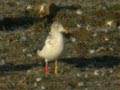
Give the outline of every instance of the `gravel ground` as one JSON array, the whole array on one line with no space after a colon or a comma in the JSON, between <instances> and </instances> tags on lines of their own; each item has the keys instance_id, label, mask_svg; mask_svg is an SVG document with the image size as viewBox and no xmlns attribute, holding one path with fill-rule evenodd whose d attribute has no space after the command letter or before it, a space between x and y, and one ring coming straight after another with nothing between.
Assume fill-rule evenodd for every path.
<instances>
[{"instance_id":1,"label":"gravel ground","mask_svg":"<svg viewBox=\"0 0 120 90\"><path fill-rule=\"evenodd\" d=\"M120 0L65 0L67 1L61 0L5 0L1 0L0 3L0 90L120 90L120 30ZM62 56L59 59L59 75L54 75L53 71L54 67L54 62L49 63L50 74L45 75L43 68L43 60L39 58L36 54L37 50L42 48L45 40L47 36L50 29L50 26L53 21L58 21L62 23L66 27L67 27L70 33L67 35L65 35L65 49ZM45 7L42 12L41 7L45 6Z\"/></svg>"}]
</instances>

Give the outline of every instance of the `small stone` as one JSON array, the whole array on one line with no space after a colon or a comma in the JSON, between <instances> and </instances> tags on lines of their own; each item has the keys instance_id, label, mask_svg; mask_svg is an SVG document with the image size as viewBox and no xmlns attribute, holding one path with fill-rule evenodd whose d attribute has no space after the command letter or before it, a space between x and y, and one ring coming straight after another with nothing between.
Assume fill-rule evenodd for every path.
<instances>
[{"instance_id":1,"label":"small stone","mask_svg":"<svg viewBox=\"0 0 120 90\"><path fill-rule=\"evenodd\" d=\"M27 73L31 73L31 70L27 70Z\"/></svg>"},{"instance_id":2,"label":"small stone","mask_svg":"<svg viewBox=\"0 0 120 90\"><path fill-rule=\"evenodd\" d=\"M108 33L108 31L110 30L106 29L101 30L106 33Z\"/></svg>"},{"instance_id":3,"label":"small stone","mask_svg":"<svg viewBox=\"0 0 120 90\"><path fill-rule=\"evenodd\" d=\"M101 86L100 82L99 84L98 82L97 86Z\"/></svg>"},{"instance_id":4,"label":"small stone","mask_svg":"<svg viewBox=\"0 0 120 90\"><path fill-rule=\"evenodd\" d=\"M21 41L27 41L27 40L26 36L22 36L21 39Z\"/></svg>"},{"instance_id":5,"label":"small stone","mask_svg":"<svg viewBox=\"0 0 120 90\"><path fill-rule=\"evenodd\" d=\"M27 55L28 57L32 57L32 54L28 53Z\"/></svg>"},{"instance_id":6,"label":"small stone","mask_svg":"<svg viewBox=\"0 0 120 90\"><path fill-rule=\"evenodd\" d=\"M111 46L109 49L110 51L114 51L114 50Z\"/></svg>"},{"instance_id":7,"label":"small stone","mask_svg":"<svg viewBox=\"0 0 120 90\"><path fill-rule=\"evenodd\" d=\"M20 2L16 2L17 5L20 5Z\"/></svg>"},{"instance_id":8,"label":"small stone","mask_svg":"<svg viewBox=\"0 0 120 90\"><path fill-rule=\"evenodd\" d=\"M103 11L104 10L107 10L107 7L106 6L102 6Z\"/></svg>"},{"instance_id":9,"label":"small stone","mask_svg":"<svg viewBox=\"0 0 120 90\"><path fill-rule=\"evenodd\" d=\"M88 74L84 74L86 75L83 77L88 78Z\"/></svg>"},{"instance_id":10,"label":"small stone","mask_svg":"<svg viewBox=\"0 0 120 90\"><path fill-rule=\"evenodd\" d=\"M95 33L94 32L93 37L96 37L97 35L97 33Z\"/></svg>"},{"instance_id":11,"label":"small stone","mask_svg":"<svg viewBox=\"0 0 120 90\"><path fill-rule=\"evenodd\" d=\"M105 49L102 45L101 47L99 47L96 51L98 52Z\"/></svg>"},{"instance_id":12,"label":"small stone","mask_svg":"<svg viewBox=\"0 0 120 90\"><path fill-rule=\"evenodd\" d=\"M78 82L78 86L81 87L83 87L85 85L84 82Z\"/></svg>"},{"instance_id":13,"label":"small stone","mask_svg":"<svg viewBox=\"0 0 120 90\"><path fill-rule=\"evenodd\" d=\"M86 30L89 31L91 30L91 28L89 24L86 26Z\"/></svg>"},{"instance_id":14,"label":"small stone","mask_svg":"<svg viewBox=\"0 0 120 90\"><path fill-rule=\"evenodd\" d=\"M109 40L106 36L105 39L105 41L108 41Z\"/></svg>"},{"instance_id":15,"label":"small stone","mask_svg":"<svg viewBox=\"0 0 120 90\"><path fill-rule=\"evenodd\" d=\"M107 20L105 23L106 26L109 27L116 28L117 27L117 23L113 20Z\"/></svg>"},{"instance_id":16,"label":"small stone","mask_svg":"<svg viewBox=\"0 0 120 90\"><path fill-rule=\"evenodd\" d=\"M77 77L80 77L81 76L80 73L77 73Z\"/></svg>"},{"instance_id":17,"label":"small stone","mask_svg":"<svg viewBox=\"0 0 120 90\"><path fill-rule=\"evenodd\" d=\"M35 87L37 87L37 83L36 82L32 85Z\"/></svg>"},{"instance_id":18,"label":"small stone","mask_svg":"<svg viewBox=\"0 0 120 90\"><path fill-rule=\"evenodd\" d=\"M30 5L29 4L26 8L27 10L31 10L33 7Z\"/></svg>"},{"instance_id":19,"label":"small stone","mask_svg":"<svg viewBox=\"0 0 120 90\"><path fill-rule=\"evenodd\" d=\"M116 28L118 28L119 31L120 29L120 25Z\"/></svg>"},{"instance_id":20,"label":"small stone","mask_svg":"<svg viewBox=\"0 0 120 90\"><path fill-rule=\"evenodd\" d=\"M4 59L0 60L0 65L5 65L6 63Z\"/></svg>"},{"instance_id":21,"label":"small stone","mask_svg":"<svg viewBox=\"0 0 120 90\"><path fill-rule=\"evenodd\" d=\"M27 49L25 48L26 49L22 49L22 52L26 52Z\"/></svg>"},{"instance_id":22,"label":"small stone","mask_svg":"<svg viewBox=\"0 0 120 90\"><path fill-rule=\"evenodd\" d=\"M85 90L88 90L88 88L85 88Z\"/></svg>"},{"instance_id":23,"label":"small stone","mask_svg":"<svg viewBox=\"0 0 120 90\"><path fill-rule=\"evenodd\" d=\"M106 21L106 25L108 26L112 26L113 20L109 20L111 21Z\"/></svg>"},{"instance_id":24,"label":"small stone","mask_svg":"<svg viewBox=\"0 0 120 90\"><path fill-rule=\"evenodd\" d=\"M80 25L82 24L80 24L75 25L79 28L83 27Z\"/></svg>"},{"instance_id":25,"label":"small stone","mask_svg":"<svg viewBox=\"0 0 120 90\"><path fill-rule=\"evenodd\" d=\"M82 15L83 12L82 11L78 9L77 11L76 9L76 14L78 15Z\"/></svg>"},{"instance_id":26,"label":"small stone","mask_svg":"<svg viewBox=\"0 0 120 90\"><path fill-rule=\"evenodd\" d=\"M94 54L95 52L96 51L92 49L90 50L89 51L90 54Z\"/></svg>"},{"instance_id":27,"label":"small stone","mask_svg":"<svg viewBox=\"0 0 120 90\"><path fill-rule=\"evenodd\" d=\"M41 89L44 90L46 88L43 86L41 86Z\"/></svg>"},{"instance_id":28,"label":"small stone","mask_svg":"<svg viewBox=\"0 0 120 90\"><path fill-rule=\"evenodd\" d=\"M35 11L41 18L49 14L50 12L50 8L51 4L43 3L40 5L36 5L34 9ZM51 8L51 10L52 10L52 9Z\"/></svg>"},{"instance_id":29,"label":"small stone","mask_svg":"<svg viewBox=\"0 0 120 90\"><path fill-rule=\"evenodd\" d=\"M36 78L36 81L39 82L43 79L41 78Z\"/></svg>"},{"instance_id":30,"label":"small stone","mask_svg":"<svg viewBox=\"0 0 120 90\"><path fill-rule=\"evenodd\" d=\"M113 70L111 69L110 68L109 73L113 73Z\"/></svg>"},{"instance_id":31,"label":"small stone","mask_svg":"<svg viewBox=\"0 0 120 90\"><path fill-rule=\"evenodd\" d=\"M40 11L43 12L44 12L45 9L47 5L46 3L43 3L40 8Z\"/></svg>"},{"instance_id":32,"label":"small stone","mask_svg":"<svg viewBox=\"0 0 120 90\"><path fill-rule=\"evenodd\" d=\"M99 71L97 70L95 70L94 73L95 76L99 76Z\"/></svg>"},{"instance_id":33,"label":"small stone","mask_svg":"<svg viewBox=\"0 0 120 90\"><path fill-rule=\"evenodd\" d=\"M101 73L101 76L105 76L105 72L103 70Z\"/></svg>"},{"instance_id":34,"label":"small stone","mask_svg":"<svg viewBox=\"0 0 120 90\"><path fill-rule=\"evenodd\" d=\"M76 38L72 37L71 36L71 41L74 42L76 42Z\"/></svg>"}]
</instances>

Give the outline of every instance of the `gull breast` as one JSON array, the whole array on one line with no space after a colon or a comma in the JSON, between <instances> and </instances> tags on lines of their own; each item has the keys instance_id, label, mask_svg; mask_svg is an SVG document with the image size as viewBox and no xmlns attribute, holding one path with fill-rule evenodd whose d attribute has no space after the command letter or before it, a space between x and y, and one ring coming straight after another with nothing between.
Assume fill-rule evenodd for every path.
<instances>
[{"instance_id":1,"label":"gull breast","mask_svg":"<svg viewBox=\"0 0 120 90\"><path fill-rule=\"evenodd\" d=\"M47 41L46 39L45 45L41 51L39 52L38 53L39 56L43 58L49 60L47 61L51 61L57 59L61 54L64 48L64 44L63 35L60 33L59 33L52 35L48 36Z\"/></svg>"}]
</instances>

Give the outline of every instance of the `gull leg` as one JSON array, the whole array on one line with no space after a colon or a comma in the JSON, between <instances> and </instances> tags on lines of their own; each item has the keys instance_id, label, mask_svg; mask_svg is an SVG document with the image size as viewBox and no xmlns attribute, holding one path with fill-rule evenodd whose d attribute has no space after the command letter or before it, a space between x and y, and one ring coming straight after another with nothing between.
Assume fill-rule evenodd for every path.
<instances>
[{"instance_id":1,"label":"gull leg","mask_svg":"<svg viewBox=\"0 0 120 90\"><path fill-rule=\"evenodd\" d=\"M48 74L48 61L49 60L45 59L45 74Z\"/></svg>"},{"instance_id":2,"label":"gull leg","mask_svg":"<svg viewBox=\"0 0 120 90\"><path fill-rule=\"evenodd\" d=\"M55 68L54 73L57 75L58 74L58 70L57 59L55 62Z\"/></svg>"}]
</instances>

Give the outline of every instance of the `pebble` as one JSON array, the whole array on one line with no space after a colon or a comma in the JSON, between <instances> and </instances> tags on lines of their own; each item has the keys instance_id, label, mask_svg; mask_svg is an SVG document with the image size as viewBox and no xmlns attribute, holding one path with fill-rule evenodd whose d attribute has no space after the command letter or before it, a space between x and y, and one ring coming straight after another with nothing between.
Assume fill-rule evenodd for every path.
<instances>
[{"instance_id":1,"label":"pebble","mask_svg":"<svg viewBox=\"0 0 120 90\"><path fill-rule=\"evenodd\" d=\"M32 57L32 54L28 53L27 55L28 57Z\"/></svg>"},{"instance_id":2,"label":"pebble","mask_svg":"<svg viewBox=\"0 0 120 90\"><path fill-rule=\"evenodd\" d=\"M83 77L88 78L88 74L84 74L86 75Z\"/></svg>"},{"instance_id":3,"label":"pebble","mask_svg":"<svg viewBox=\"0 0 120 90\"><path fill-rule=\"evenodd\" d=\"M91 30L91 28L89 24L86 26L86 30L89 31Z\"/></svg>"},{"instance_id":4,"label":"pebble","mask_svg":"<svg viewBox=\"0 0 120 90\"><path fill-rule=\"evenodd\" d=\"M106 24L106 26L114 28L117 28L117 22L116 22L113 20L107 20L105 24Z\"/></svg>"},{"instance_id":5,"label":"pebble","mask_svg":"<svg viewBox=\"0 0 120 90\"><path fill-rule=\"evenodd\" d=\"M27 41L27 37L26 36L22 36L21 39L21 41Z\"/></svg>"},{"instance_id":6,"label":"pebble","mask_svg":"<svg viewBox=\"0 0 120 90\"><path fill-rule=\"evenodd\" d=\"M80 24L75 25L78 27L76 28L81 28L83 26Z\"/></svg>"},{"instance_id":7,"label":"pebble","mask_svg":"<svg viewBox=\"0 0 120 90\"><path fill-rule=\"evenodd\" d=\"M27 70L27 73L30 74L31 72L31 70Z\"/></svg>"},{"instance_id":8,"label":"pebble","mask_svg":"<svg viewBox=\"0 0 120 90\"><path fill-rule=\"evenodd\" d=\"M111 27L113 22L113 20L108 20L110 21L106 21L106 25Z\"/></svg>"},{"instance_id":9,"label":"pebble","mask_svg":"<svg viewBox=\"0 0 120 90\"><path fill-rule=\"evenodd\" d=\"M118 30L120 30L120 26L118 26Z\"/></svg>"},{"instance_id":10,"label":"pebble","mask_svg":"<svg viewBox=\"0 0 120 90\"><path fill-rule=\"evenodd\" d=\"M35 8L35 12L41 17L48 15L50 12L49 11L51 4L44 3L40 5L36 5ZM51 8L51 10L52 10L52 9Z\"/></svg>"},{"instance_id":11,"label":"pebble","mask_svg":"<svg viewBox=\"0 0 120 90\"><path fill-rule=\"evenodd\" d=\"M43 79L41 78L36 78L36 81L39 82Z\"/></svg>"},{"instance_id":12,"label":"pebble","mask_svg":"<svg viewBox=\"0 0 120 90\"><path fill-rule=\"evenodd\" d=\"M97 86L101 86L100 82L99 84L98 82Z\"/></svg>"},{"instance_id":13,"label":"pebble","mask_svg":"<svg viewBox=\"0 0 120 90\"><path fill-rule=\"evenodd\" d=\"M85 86L84 82L78 82L78 86L81 87Z\"/></svg>"},{"instance_id":14,"label":"pebble","mask_svg":"<svg viewBox=\"0 0 120 90\"><path fill-rule=\"evenodd\" d=\"M20 2L16 2L17 5L20 5Z\"/></svg>"},{"instance_id":15,"label":"pebble","mask_svg":"<svg viewBox=\"0 0 120 90\"><path fill-rule=\"evenodd\" d=\"M108 41L109 40L106 36L105 39L105 41Z\"/></svg>"},{"instance_id":16,"label":"pebble","mask_svg":"<svg viewBox=\"0 0 120 90\"><path fill-rule=\"evenodd\" d=\"M120 24L117 28L120 30Z\"/></svg>"},{"instance_id":17,"label":"pebble","mask_svg":"<svg viewBox=\"0 0 120 90\"><path fill-rule=\"evenodd\" d=\"M77 16L78 15L82 15L84 13L79 9L77 10L76 11Z\"/></svg>"},{"instance_id":18,"label":"pebble","mask_svg":"<svg viewBox=\"0 0 120 90\"><path fill-rule=\"evenodd\" d=\"M105 71L102 71L101 74L101 76L105 76Z\"/></svg>"},{"instance_id":19,"label":"pebble","mask_svg":"<svg viewBox=\"0 0 120 90\"><path fill-rule=\"evenodd\" d=\"M109 73L113 73L113 70L111 69L110 68Z\"/></svg>"},{"instance_id":20,"label":"pebble","mask_svg":"<svg viewBox=\"0 0 120 90\"><path fill-rule=\"evenodd\" d=\"M33 7L30 5L29 4L26 8L27 10L31 10Z\"/></svg>"},{"instance_id":21,"label":"pebble","mask_svg":"<svg viewBox=\"0 0 120 90\"><path fill-rule=\"evenodd\" d=\"M26 52L27 50L27 48L25 48L21 50L23 51L21 52Z\"/></svg>"},{"instance_id":22,"label":"pebble","mask_svg":"<svg viewBox=\"0 0 120 90\"><path fill-rule=\"evenodd\" d=\"M77 77L80 77L81 76L80 73L77 73Z\"/></svg>"},{"instance_id":23,"label":"pebble","mask_svg":"<svg viewBox=\"0 0 120 90\"><path fill-rule=\"evenodd\" d=\"M41 86L41 89L44 90L46 88L43 86Z\"/></svg>"},{"instance_id":24,"label":"pebble","mask_svg":"<svg viewBox=\"0 0 120 90\"><path fill-rule=\"evenodd\" d=\"M107 8L108 7L104 6L103 5L102 10L107 10Z\"/></svg>"},{"instance_id":25,"label":"pebble","mask_svg":"<svg viewBox=\"0 0 120 90\"><path fill-rule=\"evenodd\" d=\"M98 52L105 49L102 45L101 47L99 47L96 51Z\"/></svg>"},{"instance_id":26,"label":"pebble","mask_svg":"<svg viewBox=\"0 0 120 90\"><path fill-rule=\"evenodd\" d=\"M69 84L65 90L72 90L74 88L70 85Z\"/></svg>"},{"instance_id":27,"label":"pebble","mask_svg":"<svg viewBox=\"0 0 120 90\"><path fill-rule=\"evenodd\" d=\"M110 51L114 51L114 50L111 46L109 49Z\"/></svg>"},{"instance_id":28,"label":"pebble","mask_svg":"<svg viewBox=\"0 0 120 90\"><path fill-rule=\"evenodd\" d=\"M99 76L99 71L97 70L95 70L94 73L95 76Z\"/></svg>"},{"instance_id":29,"label":"pebble","mask_svg":"<svg viewBox=\"0 0 120 90\"><path fill-rule=\"evenodd\" d=\"M108 33L109 30L107 29L102 29L104 30L100 30L106 33Z\"/></svg>"},{"instance_id":30,"label":"pebble","mask_svg":"<svg viewBox=\"0 0 120 90\"><path fill-rule=\"evenodd\" d=\"M113 20L109 20L107 21L106 22L106 26L112 28L118 28L117 22Z\"/></svg>"},{"instance_id":31,"label":"pebble","mask_svg":"<svg viewBox=\"0 0 120 90\"><path fill-rule=\"evenodd\" d=\"M36 82L32 85L35 87L37 87L37 83Z\"/></svg>"},{"instance_id":32,"label":"pebble","mask_svg":"<svg viewBox=\"0 0 120 90\"><path fill-rule=\"evenodd\" d=\"M20 6L24 4L24 1L22 0L17 0L16 3L16 5Z\"/></svg>"},{"instance_id":33,"label":"pebble","mask_svg":"<svg viewBox=\"0 0 120 90\"><path fill-rule=\"evenodd\" d=\"M4 59L0 60L0 65L5 65L6 63Z\"/></svg>"},{"instance_id":34,"label":"pebble","mask_svg":"<svg viewBox=\"0 0 120 90\"><path fill-rule=\"evenodd\" d=\"M72 37L71 36L71 41L74 42L76 42L76 38Z\"/></svg>"},{"instance_id":35,"label":"pebble","mask_svg":"<svg viewBox=\"0 0 120 90\"><path fill-rule=\"evenodd\" d=\"M88 90L88 88L83 89L86 90Z\"/></svg>"},{"instance_id":36,"label":"pebble","mask_svg":"<svg viewBox=\"0 0 120 90\"><path fill-rule=\"evenodd\" d=\"M94 54L95 52L96 51L92 49L90 50L89 51L90 54Z\"/></svg>"},{"instance_id":37,"label":"pebble","mask_svg":"<svg viewBox=\"0 0 120 90\"><path fill-rule=\"evenodd\" d=\"M97 35L97 33L95 33L94 32L93 37L96 37Z\"/></svg>"},{"instance_id":38,"label":"pebble","mask_svg":"<svg viewBox=\"0 0 120 90\"><path fill-rule=\"evenodd\" d=\"M44 11L46 6L48 5L44 3L43 3L40 8L40 11L43 12Z\"/></svg>"}]
</instances>

